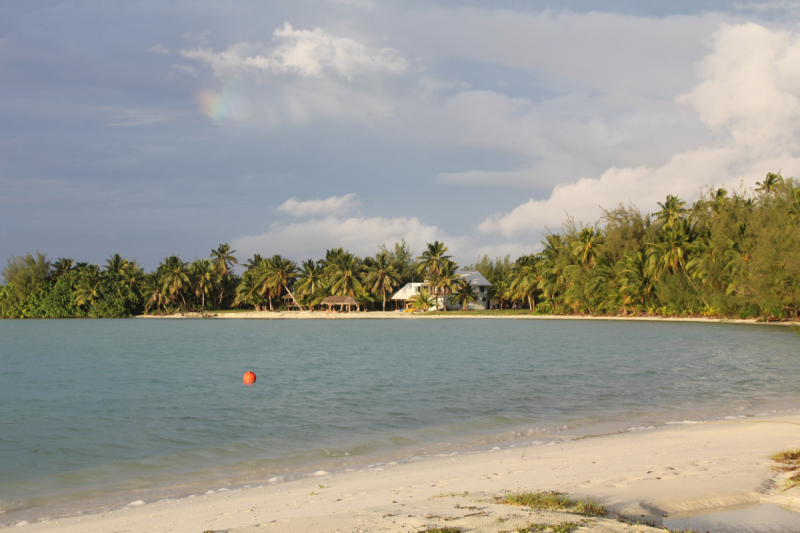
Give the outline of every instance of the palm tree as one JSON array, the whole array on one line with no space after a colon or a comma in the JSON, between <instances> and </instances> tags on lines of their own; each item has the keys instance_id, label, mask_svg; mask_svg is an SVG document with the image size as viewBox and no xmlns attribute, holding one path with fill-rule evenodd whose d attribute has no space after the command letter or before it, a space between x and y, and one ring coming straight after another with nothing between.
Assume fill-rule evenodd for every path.
<instances>
[{"instance_id":1,"label":"palm tree","mask_svg":"<svg viewBox=\"0 0 800 533\"><path fill-rule=\"evenodd\" d=\"M437 301L433 298L430 294L427 288L423 287L420 292L412 296L409 300L409 302L412 308L418 310L426 311L435 306Z\"/></svg>"},{"instance_id":2,"label":"palm tree","mask_svg":"<svg viewBox=\"0 0 800 533\"><path fill-rule=\"evenodd\" d=\"M502 278L496 280L489 289L489 300L497 299L499 302L500 309L503 309L503 303L510 301L510 285L507 279Z\"/></svg>"},{"instance_id":3,"label":"palm tree","mask_svg":"<svg viewBox=\"0 0 800 533\"><path fill-rule=\"evenodd\" d=\"M376 294L380 293L382 298L382 309L385 313L386 296L386 292L391 290L400 283L400 276L391 262L388 253L382 252L375 256L374 261L367 268L362 280L364 285L368 291Z\"/></svg>"},{"instance_id":4,"label":"palm tree","mask_svg":"<svg viewBox=\"0 0 800 533\"><path fill-rule=\"evenodd\" d=\"M103 280L101 273L96 265L90 265L80 272L80 278L74 293L77 305L92 305L100 296L100 286Z\"/></svg>"},{"instance_id":5,"label":"palm tree","mask_svg":"<svg viewBox=\"0 0 800 533\"><path fill-rule=\"evenodd\" d=\"M54 269L52 276L56 278L60 277L71 271L75 270L75 265L73 259L65 258L60 258L52 265Z\"/></svg>"},{"instance_id":6,"label":"palm tree","mask_svg":"<svg viewBox=\"0 0 800 533\"><path fill-rule=\"evenodd\" d=\"M195 260L190 267L190 276L196 297L201 298L201 309L205 309L205 297L215 288L215 268L210 260L206 259L202 260Z\"/></svg>"},{"instance_id":7,"label":"palm tree","mask_svg":"<svg viewBox=\"0 0 800 533\"><path fill-rule=\"evenodd\" d=\"M238 264L237 259L232 255L236 251L231 249L229 243L225 243L220 245L216 250L212 250L211 254L212 262L219 275L228 277L233 271L233 264Z\"/></svg>"},{"instance_id":8,"label":"palm tree","mask_svg":"<svg viewBox=\"0 0 800 533\"><path fill-rule=\"evenodd\" d=\"M603 241L603 237L601 232L597 231L593 228L586 228L581 231L578 237L570 246L570 250L578 259L580 264L587 270L591 268L599 252Z\"/></svg>"},{"instance_id":9,"label":"palm tree","mask_svg":"<svg viewBox=\"0 0 800 533\"><path fill-rule=\"evenodd\" d=\"M634 311L643 309L648 301L653 298L654 290L654 283L652 277L648 275L647 260L645 256L642 252L626 252L622 260L623 263L619 278L620 282L620 293L623 298L623 306L630 305Z\"/></svg>"},{"instance_id":10,"label":"palm tree","mask_svg":"<svg viewBox=\"0 0 800 533\"><path fill-rule=\"evenodd\" d=\"M442 311L447 311L446 299L448 294L455 292L460 289L464 282L461 275L458 272L458 264L448 258L444 258L441 262L439 271L434 273L430 277L429 284L434 290L435 295L441 295Z\"/></svg>"},{"instance_id":11,"label":"palm tree","mask_svg":"<svg viewBox=\"0 0 800 533\"><path fill-rule=\"evenodd\" d=\"M264 273L266 277L265 281L265 285L269 287L280 296L280 288L283 287L290 296L299 309L304 310L297 301L289 288L289 283L297 277L297 264L279 255L274 255L271 259L267 261L267 266Z\"/></svg>"},{"instance_id":12,"label":"palm tree","mask_svg":"<svg viewBox=\"0 0 800 533\"><path fill-rule=\"evenodd\" d=\"M106 260L106 264L105 269L106 274L115 274L119 275L123 277L125 276L129 267L129 260L122 258L120 254L116 252L110 259Z\"/></svg>"},{"instance_id":13,"label":"palm tree","mask_svg":"<svg viewBox=\"0 0 800 533\"><path fill-rule=\"evenodd\" d=\"M665 203L657 203L663 209L655 214L656 218L667 228L673 228L677 220L679 220L684 214L688 212L684 207L686 202L672 195L668 195Z\"/></svg>"},{"instance_id":14,"label":"palm tree","mask_svg":"<svg viewBox=\"0 0 800 533\"><path fill-rule=\"evenodd\" d=\"M295 293L302 297L315 295L323 285L325 278L323 270L311 258L302 263L300 270L297 276L297 281L294 286Z\"/></svg>"},{"instance_id":15,"label":"palm tree","mask_svg":"<svg viewBox=\"0 0 800 533\"><path fill-rule=\"evenodd\" d=\"M771 193L775 193L780 185L784 184L784 181L779 170L778 174L769 172L765 178L763 182L756 182L757 186L755 190L757 192Z\"/></svg>"},{"instance_id":16,"label":"palm tree","mask_svg":"<svg viewBox=\"0 0 800 533\"><path fill-rule=\"evenodd\" d=\"M348 252L334 258L325 266L325 271L329 278L331 291L333 295L355 296L355 292L363 287L359 281L363 268L360 260L352 254Z\"/></svg>"},{"instance_id":17,"label":"palm tree","mask_svg":"<svg viewBox=\"0 0 800 533\"><path fill-rule=\"evenodd\" d=\"M219 244L217 249L211 251L211 257L216 273L219 278L219 297L218 304L221 308L226 291L226 283L223 282L223 278L229 284L231 279L230 276L233 272L233 264L238 264L237 259L232 255L236 251L231 249L229 243Z\"/></svg>"},{"instance_id":18,"label":"palm tree","mask_svg":"<svg viewBox=\"0 0 800 533\"><path fill-rule=\"evenodd\" d=\"M165 259L163 264L164 272L160 279L164 292L170 295L170 298L173 302L180 295L186 310L187 306L182 291L191 287L191 281L189 277L189 271L186 264L175 254Z\"/></svg>"},{"instance_id":19,"label":"palm tree","mask_svg":"<svg viewBox=\"0 0 800 533\"><path fill-rule=\"evenodd\" d=\"M535 296L536 292L540 287L542 279L538 269L535 255L520 257L513 266L512 264L510 289L513 300L527 300L530 310L534 312L536 303Z\"/></svg>"},{"instance_id":20,"label":"palm tree","mask_svg":"<svg viewBox=\"0 0 800 533\"><path fill-rule=\"evenodd\" d=\"M146 276L143 284L145 297L145 311L149 311L154 305L158 311L158 308L163 306L164 312L167 313L167 308L166 304L169 300L163 291L163 287L158 278L154 273Z\"/></svg>"},{"instance_id":21,"label":"palm tree","mask_svg":"<svg viewBox=\"0 0 800 533\"><path fill-rule=\"evenodd\" d=\"M463 283L459 289L454 293L454 297L455 301L462 304L462 310L464 311L468 310L469 304L477 300L471 282L467 281L468 282Z\"/></svg>"},{"instance_id":22,"label":"palm tree","mask_svg":"<svg viewBox=\"0 0 800 533\"><path fill-rule=\"evenodd\" d=\"M659 276L667 272L675 274L683 274L691 287L703 301L706 307L710 307L707 301L697 289L687 272L686 267L692 244L696 236L695 228L688 220L682 219L678 225L664 232L659 243L647 243L647 262L648 274L652 275L654 280L658 280Z\"/></svg>"},{"instance_id":23,"label":"palm tree","mask_svg":"<svg viewBox=\"0 0 800 533\"><path fill-rule=\"evenodd\" d=\"M128 264L122 276L125 282L133 289L141 287L142 284L145 278L145 274L144 269L135 261L133 260L128 262Z\"/></svg>"},{"instance_id":24,"label":"palm tree","mask_svg":"<svg viewBox=\"0 0 800 533\"><path fill-rule=\"evenodd\" d=\"M419 274L423 274L427 273L429 275L440 273L442 269L444 260L449 259L452 257L444 254L449 249L437 240L433 243L427 243L427 249L416 259L421 262L418 265L417 270Z\"/></svg>"}]
</instances>

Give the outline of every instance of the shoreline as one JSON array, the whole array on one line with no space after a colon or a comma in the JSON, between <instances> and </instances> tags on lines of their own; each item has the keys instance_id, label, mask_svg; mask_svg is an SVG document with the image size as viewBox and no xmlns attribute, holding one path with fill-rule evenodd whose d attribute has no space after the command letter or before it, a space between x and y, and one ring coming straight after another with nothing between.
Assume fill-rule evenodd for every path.
<instances>
[{"instance_id":1,"label":"shoreline","mask_svg":"<svg viewBox=\"0 0 800 533\"><path fill-rule=\"evenodd\" d=\"M632 529L611 529L616 522L614 513L659 525L664 518L769 502L800 510L800 489L780 491L785 474L771 470L770 454L799 444L800 414L779 414L746 419L674 424L638 431L576 437L554 443L533 444L464 453L447 453L400 463L394 462L339 473L317 472L309 476L241 489L212 491L187 497L148 503L136 501L118 510L20 525L20 531L40 532L129 531L171 531L193 533L200 531L254 532L269 529L276 531L324 531L364 529L371 531L415 531L424 526L467 526L469 531L509 531L510 520L501 526L497 519L525 521L534 519L524 509L494 504L492 498L507 491L559 491L578 498L595 497L609 508L609 517L587 526L589 531L628 531ZM475 516L454 509L476 507ZM434 517L453 516L453 522L441 523Z\"/></svg>"},{"instance_id":2,"label":"shoreline","mask_svg":"<svg viewBox=\"0 0 800 533\"><path fill-rule=\"evenodd\" d=\"M260 319L273 320L278 319L301 320L386 320L399 319L404 320L425 319L429 320L444 319L509 319L532 320L578 320L667 322L741 324L759 325L800 326L800 321L765 321L758 319L738 319L691 317L605 316L571 315L532 315L528 314L510 315L463 315L454 310L450 316L442 314L428 316L424 313L418 314L401 313L396 311L369 311L337 313L335 318L328 317L324 311L243 311L239 312L211 312L206 314L191 312L168 315L138 315L132 318L143 319Z\"/></svg>"}]
</instances>

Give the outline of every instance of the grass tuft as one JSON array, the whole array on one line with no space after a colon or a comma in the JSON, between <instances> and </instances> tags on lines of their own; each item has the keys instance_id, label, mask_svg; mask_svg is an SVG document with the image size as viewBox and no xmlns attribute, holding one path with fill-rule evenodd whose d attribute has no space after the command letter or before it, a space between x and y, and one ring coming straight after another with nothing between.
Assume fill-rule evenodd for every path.
<instances>
[{"instance_id":1,"label":"grass tuft","mask_svg":"<svg viewBox=\"0 0 800 533\"><path fill-rule=\"evenodd\" d=\"M434 528L428 529L423 533L461 533L461 529L454 527L436 527Z\"/></svg>"},{"instance_id":2,"label":"grass tuft","mask_svg":"<svg viewBox=\"0 0 800 533\"><path fill-rule=\"evenodd\" d=\"M430 499L442 498L447 497L465 497L469 495L469 494L469 491L461 492L460 493L454 492L444 493L444 492L431 496L430 495Z\"/></svg>"},{"instance_id":3,"label":"grass tuft","mask_svg":"<svg viewBox=\"0 0 800 533\"><path fill-rule=\"evenodd\" d=\"M800 473L796 473L786 479L784 489L782 490L788 490L793 488L800 487Z\"/></svg>"},{"instance_id":4,"label":"grass tuft","mask_svg":"<svg viewBox=\"0 0 800 533\"><path fill-rule=\"evenodd\" d=\"M800 449L787 449L770 455L770 459L779 464L776 468L786 471L793 471L800 468Z\"/></svg>"},{"instance_id":5,"label":"grass tuft","mask_svg":"<svg viewBox=\"0 0 800 533\"><path fill-rule=\"evenodd\" d=\"M498 498L497 503L501 503L529 507L533 509L544 510L564 510L586 515L597 515L604 516L607 512L605 506L596 501L593 497L583 500L573 500L564 494L557 492L519 492L517 493L509 493L502 498Z\"/></svg>"},{"instance_id":6,"label":"grass tuft","mask_svg":"<svg viewBox=\"0 0 800 533\"><path fill-rule=\"evenodd\" d=\"M785 472L792 472L800 470L800 449L787 449L770 455L769 458L777 464L772 469ZM783 490L788 490L793 488L800 487L800 473L795 473L785 480Z\"/></svg>"}]
</instances>

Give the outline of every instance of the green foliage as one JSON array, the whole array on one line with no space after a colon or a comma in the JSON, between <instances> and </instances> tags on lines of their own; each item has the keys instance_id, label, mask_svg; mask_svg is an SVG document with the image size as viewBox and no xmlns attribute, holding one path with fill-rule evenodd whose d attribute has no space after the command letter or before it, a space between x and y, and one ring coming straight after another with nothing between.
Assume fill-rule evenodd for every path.
<instances>
[{"instance_id":1,"label":"green foliage","mask_svg":"<svg viewBox=\"0 0 800 533\"><path fill-rule=\"evenodd\" d=\"M49 278L50 272L50 262L46 260L46 255L37 252L35 257L29 253L24 256L16 256L8 260L7 265L2 274L5 285L10 289L14 296L19 301L23 301L30 295L39 291L42 284Z\"/></svg>"},{"instance_id":2,"label":"green foliage","mask_svg":"<svg viewBox=\"0 0 800 533\"><path fill-rule=\"evenodd\" d=\"M572 499L564 494L557 492L512 492L499 499L498 503L528 507L539 510L566 510L580 514L591 515L605 515L607 512L606 507L592 498L581 500Z\"/></svg>"},{"instance_id":3,"label":"green foliage","mask_svg":"<svg viewBox=\"0 0 800 533\"><path fill-rule=\"evenodd\" d=\"M484 255L466 269L478 271L492 283L489 291L490 305L514 312L525 308L537 314L646 315L784 319L800 317L800 182L771 172L753 191L706 190L692 206L670 194L651 217L622 204L604 213L596 225L580 226L568 217L560 231L545 235L540 253L524 255L512 262L510 255L493 259ZM417 258L403 239L391 248L381 244L378 255L362 259L342 248L330 248L321 260L308 259L299 265L277 254L269 258L256 255L246 263L241 277L234 274L235 253L226 242L211 252L210 259L195 260L190 266L175 255L166 258L154 272L147 274L135 263L115 253L102 268L60 257L52 266L42 253L11 258L2 274L5 285L0 286L0 317L128 316L141 312L168 312L236 306L271 310L295 302L302 308L317 306L329 295L352 295L363 307L384 308L393 291L412 281L425 282L424 292L409 302L415 308L427 310L448 298L466 308L473 297L443 242L429 243Z\"/></svg>"}]
</instances>

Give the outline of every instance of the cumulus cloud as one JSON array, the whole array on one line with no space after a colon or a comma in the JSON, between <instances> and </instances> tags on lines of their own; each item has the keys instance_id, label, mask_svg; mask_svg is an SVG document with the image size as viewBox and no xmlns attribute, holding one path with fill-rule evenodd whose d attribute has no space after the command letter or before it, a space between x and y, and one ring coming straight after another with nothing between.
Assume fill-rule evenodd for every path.
<instances>
[{"instance_id":1,"label":"cumulus cloud","mask_svg":"<svg viewBox=\"0 0 800 533\"><path fill-rule=\"evenodd\" d=\"M482 233L498 233L508 237L522 233L539 232L546 226L557 228L563 221L567 212L590 224L602 213L600 207L611 208L621 201L631 201L646 210L670 193L694 200L703 184L735 186L742 180L749 186L768 171L783 170L787 176L800 172L800 139L797 134L800 115L800 41L797 35L783 31L772 31L754 24L733 26L724 25L713 35L711 52L699 65L700 82L688 93L677 99L694 110L706 126L718 135L714 144L676 154L665 165L621 168L612 167L596 178L584 178L571 183L557 185L548 199L532 199L509 212L491 215L478 226Z\"/></svg>"},{"instance_id":2,"label":"cumulus cloud","mask_svg":"<svg viewBox=\"0 0 800 533\"><path fill-rule=\"evenodd\" d=\"M374 255L381 244L391 245L404 239L414 253L420 254L427 244L436 241L444 242L448 248L448 253L455 257L461 265L470 264L484 254L494 257L511 254L513 258L534 251L535 244L524 240L504 241L493 238L486 239L472 235L451 235L435 225L426 224L416 217L345 217L329 216L290 224L273 223L264 234L239 237L233 240L232 246L244 256L251 256L256 253L263 255L278 253L298 260L309 257L314 258L323 257L327 249L334 247L342 247L362 257Z\"/></svg>"},{"instance_id":3,"label":"cumulus cloud","mask_svg":"<svg viewBox=\"0 0 800 533\"><path fill-rule=\"evenodd\" d=\"M343 196L333 196L326 199L319 199L304 201L300 201L293 197L284 202L276 211L281 212L297 217L307 217L331 215L346 215L361 203L354 199L356 194L352 193Z\"/></svg>"},{"instance_id":4,"label":"cumulus cloud","mask_svg":"<svg viewBox=\"0 0 800 533\"><path fill-rule=\"evenodd\" d=\"M260 76L287 73L305 77L320 77L327 74L334 74L351 81L360 73L385 72L395 74L403 73L408 67L407 61L390 48L373 49L351 38L332 36L319 28L312 30L296 30L288 22L274 31L273 40L278 45L271 48L261 43L241 43L235 44L220 52L201 47L181 51L183 57L199 60L209 65L217 76L248 74Z\"/></svg>"},{"instance_id":5,"label":"cumulus cloud","mask_svg":"<svg viewBox=\"0 0 800 533\"><path fill-rule=\"evenodd\" d=\"M426 224L416 217L399 217L395 218L375 217L352 217L348 218L331 216L323 218L288 224L273 223L265 234L246 236L234 240L233 246L245 255L256 253L265 254L279 253L294 258L313 257L318 258L324 256L326 249L340 246L362 256L375 254L380 244L391 244L405 238L407 243L415 250L421 250L427 242L438 240L448 240L448 236L438 227Z\"/></svg>"}]
</instances>

